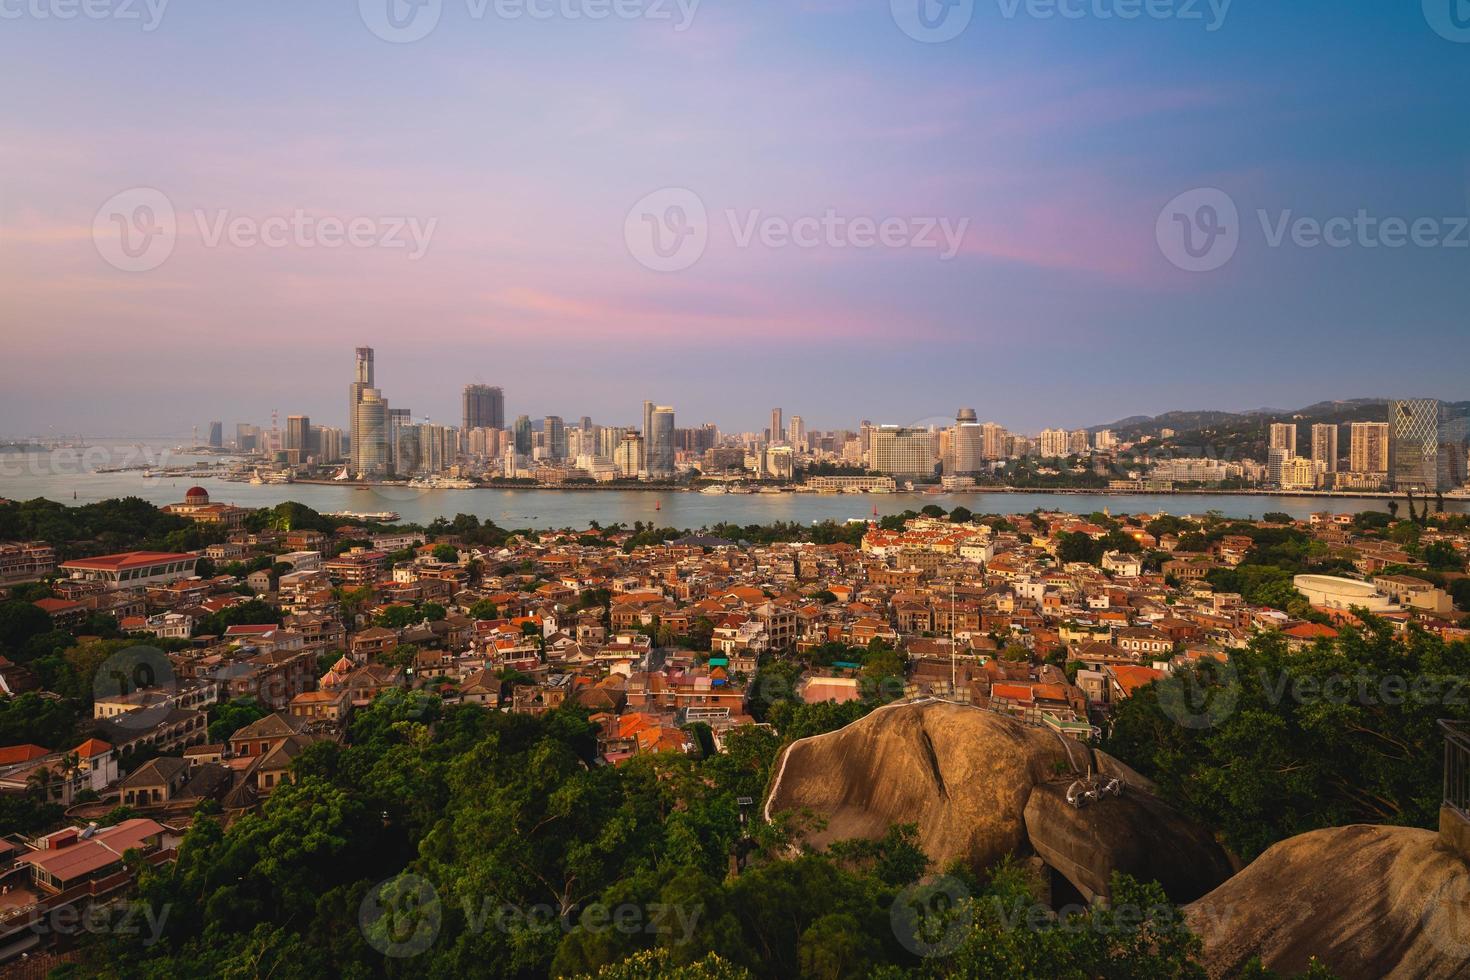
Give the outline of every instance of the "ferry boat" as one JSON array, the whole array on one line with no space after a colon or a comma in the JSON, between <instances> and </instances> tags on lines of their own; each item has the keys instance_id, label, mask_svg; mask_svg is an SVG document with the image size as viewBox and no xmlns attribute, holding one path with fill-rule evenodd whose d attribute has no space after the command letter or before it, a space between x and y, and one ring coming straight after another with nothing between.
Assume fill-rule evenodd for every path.
<instances>
[{"instance_id":1,"label":"ferry boat","mask_svg":"<svg viewBox=\"0 0 1470 980\"><path fill-rule=\"evenodd\" d=\"M701 489L699 493L710 495L722 495L731 492L728 488L723 485L713 485Z\"/></svg>"},{"instance_id":2,"label":"ferry boat","mask_svg":"<svg viewBox=\"0 0 1470 980\"><path fill-rule=\"evenodd\" d=\"M325 514L326 517L385 523L391 523L399 520L400 516L396 511L370 512L338 511Z\"/></svg>"},{"instance_id":3,"label":"ferry boat","mask_svg":"<svg viewBox=\"0 0 1470 980\"><path fill-rule=\"evenodd\" d=\"M414 489L472 489L476 486L472 481L459 478L437 477L425 477L409 481L408 486Z\"/></svg>"}]
</instances>

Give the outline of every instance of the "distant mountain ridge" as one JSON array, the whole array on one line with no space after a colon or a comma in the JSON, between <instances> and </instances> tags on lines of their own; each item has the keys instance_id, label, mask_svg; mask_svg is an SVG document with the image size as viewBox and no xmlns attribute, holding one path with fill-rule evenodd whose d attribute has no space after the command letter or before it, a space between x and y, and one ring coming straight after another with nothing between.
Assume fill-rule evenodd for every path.
<instances>
[{"instance_id":1,"label":"distant mountain ridge","mask_svg":"<svg viewBox=\"0 0 1470 980\"><path fill-rule=\"evenodd\" d=\"M1355 421L1387 421L1386 407L1391 400L1386 398L1356 398L1343 400L1322 401L1296 410L1264 408L1233 412L1216 410L1172 411L1156 416L1131 416L1109 424L1089 427L1090 433L1109 428L1121 439L1135 439L1147 436L1157 437L1162 429L1172 429L1179 435L1206 430L1218 433L1262 428L1268 423L1278 421L1296 421L1300 423L1332 423L1343 424ZM1447 402L1451 407L1463 411L1470 410L1470 402Z\"/></svg>"}]
</instances>

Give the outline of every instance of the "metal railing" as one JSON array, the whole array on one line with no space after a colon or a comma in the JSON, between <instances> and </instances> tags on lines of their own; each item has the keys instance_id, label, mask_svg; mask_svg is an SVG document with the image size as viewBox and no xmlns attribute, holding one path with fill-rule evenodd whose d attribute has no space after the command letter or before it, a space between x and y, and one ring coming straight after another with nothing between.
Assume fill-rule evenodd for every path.
<instances>
[{"instance_id":1,"label":"metal railing","mask_svg":"<svg viewBox=\"0 0 1470 980\"><path fill-rule=\"evenodd\" d=\"M1444 761L1443 804L1457 812L1463 818L1470 822L1470 722L1442 719L1437 722L1444 735Z\"/></svg>"}]
</instances>

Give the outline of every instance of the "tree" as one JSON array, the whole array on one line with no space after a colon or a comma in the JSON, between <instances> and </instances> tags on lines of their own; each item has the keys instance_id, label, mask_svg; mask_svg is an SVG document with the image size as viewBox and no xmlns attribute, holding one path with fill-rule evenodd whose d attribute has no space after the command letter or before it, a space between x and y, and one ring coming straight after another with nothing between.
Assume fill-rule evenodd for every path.
<instances>
[{"instance_id":1,"label":"tree","mask_svg":"<svg viewBox=\"0 0 1470 980\"><path fill-rule=\"evenodd\" d=\"M960 903L953 914L967 915L969 926L951 919L951 927L964 929L962 941L944 963L944 975L959 977L1169 977L1178 980L1204 980L1205 972L1197 961L1203 945L1185 926L1182 911L1170 903L1158 883L1141 884L1124 875L1114 874L1110 883L1110 901L1089 906L1067 921L1058 919L1036 901L1032 881L1014 865L1004 865L993 872L982 893Z\"/></svg>"},{"instance_id":2,"label":"tree","mask_svg":"<svg viewBox=\"0 0 1470 980\"><path fill-rule=\"evenodd\" d=\"M452 564L459 562L459 553L457 548L449 544L437 544L432 551L432 557L437 561L444 564Z\"/></svg>"},{"instance_id":3,"label":"tree","mask_svg":"<svg viewBox=\"0 0 1470 980\"><path fill-rule=\"evenodd\" d=\"M1058 535L1058 560L1064 563L1077 563L1096 564L1100 563L1104 550L1101 543L1086 534L1078 532L1064 532Z\"/></svg>"},{"instance_id":4,"label":"tree","mask_svg":"<svg viewBox=\"0 0 1470 980\"><path fill-rule=\"evenodd\" d=\"M495 620L499 618L499 611L495 603L487 599L483 599L474 603L469 610L469 616L476 620Z\"/></svg>"},{"instance_id":5,"label":"tree","mask_svg":"<svg viewBox=\"0 0 1470 980\"><path fill-rule=\"evenodd\" d=\"M951 522L958 524L969 523L974 517L973 513L967 508L963 506L958 506L951 510L949 515Z\"/></svg>"},{"instance_id":6,"label":"tree","mask_svg":"<svg viewBox=\"0 0 1470 980\"><path fill-rule=\"evenodd\" d=\"M1431 569L1442 571L1462 571L1465 566L1465 561L1450 543L1443 541L1436 541L1424 548L1422 557Z\"/></svg>"},{"instance_id":7,"label":"tree","mask_svg":"<svg viewBox=\"0 0 1470 980\"><path fill-rule=\"evenodd\" d=\"M374 620L374 625L381 628L396 630L401 630L420 621L423 615L414 606L405 604L395 604L380 610Z\"/></svg>"},{"instance_id":8,"label":"tree","mask_svg":"<svg viewBox=\"0 0 1470 980\"><path fill-rule=\"evenodd\" d=\"M1324 827L1358 823L1386 823L1426 827L1436 826L1441 790L1439 717L1470 719L1470 707L1461 694L1461 680L1470 670L1470 647L1413 630L1400 640L1389 625L1370 618L1363 629L1344 628L1336 641L1291 653L1279 635L1263 634L1232 656L1229 667L1203 666L1142 688L1120 704L1105 749L1156 781L1165 797L1221 833L1225 842L1248 860L1285 837ZM1182 710L1199 721L1184 726L1176 720Z\"/></svg>"},{"instance_id":9,"label":"tree","mask_svg":"<svg viewBox=\"0 0 1470 980\"><path fill-rule=\"evenodd\" d=\"M208 740L212 743L223 743L238 730L266 716L269 712L253 697L242 697L212 705L209 711Z\"/></svg>"},{"instance_id":10,"label":"tree","mask_svg":"<svg viewBox=\"0 0 1470 980\"><path fill-rule=\"evenodd\" d=\"M71 743L76 734L79 710L75 701L68 699L43 698L37 692L27 692L15 697L0 699L0 744L13 745L31 742L47 748L58 748Z\"/></svg>"},{"instance_id":11,"label":"tree","mask_svg":"<svg viewBox=\"0 0 1470 980\"><path fill-rule=\"evenodd\" d=\"M29 601L0 601L0 647L7 651L18 652L24 650L31 639L52 629L51 617L43 610Z\"/></svg>"},{"instance_id":12,"label":"tree","mask_svg":"<svg viewBox=\"0 0 1470 980\"><path fill-rule=\"evenodd\" d=\"M1470 578L1458 579L1451 583L1448 590L1453 599L1456 606L1460 611L1470 612Z\"/></svg>"},{"instance_id":13,"label":"tree","mask_svg":"<svg viewBox=\"0 0 1470 980\"><path fill-rule=\"evenodd\" d=\"M28 793L35 799L42 802L48 802L54 798L56 785L61 781L58 774L51 766L41 766L30 773L26 779Z\"/></svg>"},{"instance_id":14,"label":"tree","mask_svg":"<svg viewBox=\"0 0 1470 980\"><path fill-rule=\"evenodd\" d=\"M232 625L254 625L281 624L282 614L279 609L260 599L251 599L243 603L229 607L202 618L196 622L193 631L195 636L208 635L221 635Z\"/></svg>"},{"instance_id":15,"label":"tree","mask_svg":"<svg viewBox=\"0 0 1470 980\"><path fill-rule=\"evenodd\" d=\"M39 800L33 795L13 794L0 794L0 834L10 834L14 833L33 834L46 830L61 821L64 811L60 804Z\"/></svg>"},{"instance_id":16,"label":"tree","mask_svg":"<svg viewBox=\"0 0 1470 980\"><path fill-rule=\"evenodd\" d=\"M677 965L669 948L643 950L619 962L603 966L594 974L584 974L577 980L646 980L652 976L669 980L754 980L754 976L748 970L730 963L714 952L693 963Z\"/></svg>"},{"instance_id":17,"label":"tree","mask_svg":"<svg viewBox=\"0 0 1470 980\"><path fill-rule=\"evenodd\" d=\"M1354 516L1353 521L1355 528L1366 531L1387 529L1392 523L1397 512L1397 501L1389 501L1389 513L1372 510L1360 512Z\"/></svg>"}]
</instances>

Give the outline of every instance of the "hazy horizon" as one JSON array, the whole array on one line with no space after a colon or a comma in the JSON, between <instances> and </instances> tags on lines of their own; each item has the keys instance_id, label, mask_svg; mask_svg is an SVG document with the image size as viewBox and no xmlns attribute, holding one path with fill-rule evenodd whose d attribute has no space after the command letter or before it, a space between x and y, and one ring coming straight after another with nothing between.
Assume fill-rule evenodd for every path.
<instances>
[{"instance_id":1,"label":"hazy horizon","mask_svg":"<svg viewBox=\"0 0 1470 980\"><path fill-rule=\"evenodd\" d=\"M502 385L509 413L635 424L644 398L675 406L680 424L758 431L774 405L820 429L947 418L963 405L1021 432L1213 406L1292 408L1341 397L1465 397L1463 348L1470 297L1470 127L1465 127L1470 44L1416 4L1358 9L1316 0L1292 4L1206 3L1149 5L1171 15L1123 19L1119 0L1055 7L1009 0L978 4L958 36L938 44L905 21L903 0L632 4L637 17L476 16L481 4L431 1L425 36L412 41L382 18L388 0L322 7L155 4L135 20L6 16L0 77L23 96L0 108L0 322L7 342L0 424L11 436L184 434L212 419L268 423L272 409L344 426L354 346L376 347L379 384L392 405L453 424L465 383ZM131 268L105 237L164 209L177 229L166 258ZM362 246L332 247L297 230L278 248L251 235L294 216L371 226ZM1225 251L1193 259L1168 242L1175 220L1201 216L1222 192ZM662 259L636 238L648 217L678 245L698 231L695 261ZM1353 222L1361 212L1372 222L1327 245L1294 222ZM780 233L831 214L844 224L809 248ZM1388 243L1392 223L1434 222L1435 242ZM898 222L900 245L862 245L858 223Z\"/></svg>"}]
</instances>

